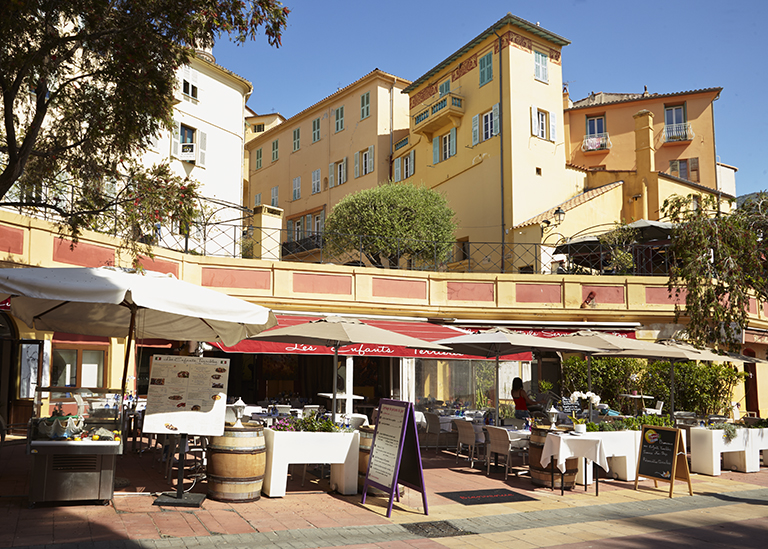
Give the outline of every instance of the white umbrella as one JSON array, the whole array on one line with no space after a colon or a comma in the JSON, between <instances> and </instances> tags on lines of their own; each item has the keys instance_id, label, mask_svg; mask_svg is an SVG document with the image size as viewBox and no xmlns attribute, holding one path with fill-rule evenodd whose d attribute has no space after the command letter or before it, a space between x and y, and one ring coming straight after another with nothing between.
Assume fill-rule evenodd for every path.
<instances>
[{"instance_id":1,"label":"white umbrella","mask_svg":"<svg viewBox=\"0 0 768 549\"><path fill-rule=\"evenodd\" d=\"M179 280L172 275L148 271L138 272L109 267L95 268L34 268L0 269L0 299L10 297L11 313L31 327L39 330L58 331L106 337L127 337L122 387L125 393L129 349L133 338L159 338L176 340L215 341L230 346L278 323L269 309L199 286Z\"/></svg>"},{"instance_id":2,"label":"white umbrella","mask_svg":"<svg viewBox=\"0 0 768 549\"><path fill-rule=\"evenodd\" d=\"M436 343L452 348L454 352L488 358L495 358L496 366L495 386L496 394L496 424L499 425L499 401L500 397L499 378L499 356L539 350L590 353L596 352L600 349L572 342L557 341L557 338L545 338L512 331L505 328L493 328L479 333L462 335L441 340Z\"/></svg>"},{"instance_id":3,"label":"white umbrella","mask_svg":"<svg viewBox=\"0 0 768 549\"><path fill-rule=\"evenodd\" d=\"M336 418L336 407L338 356L339 347L352 344L361 344L384 345L450 351L447 347L366 324L358 319L335 316L332 316L282 328L274 328L250 339L282 343L316 344L332 348L334 352L333 367L333 383L332 416L334 423Z\"/></svg>"}]
</instances>

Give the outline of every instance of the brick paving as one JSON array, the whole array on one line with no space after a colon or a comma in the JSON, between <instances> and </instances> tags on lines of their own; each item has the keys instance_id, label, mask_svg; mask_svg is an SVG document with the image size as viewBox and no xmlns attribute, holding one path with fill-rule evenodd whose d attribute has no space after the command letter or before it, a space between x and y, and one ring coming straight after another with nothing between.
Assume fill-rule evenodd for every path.
<instances>
[{"instance_id":1,"label":"brick paving","mask_svg":"<svg viewBox=\"0 0 768 549\"><path fill-rule=\"evenodd\" d=\"M494 470L488 478L483 467L468 468L468 463L447 452L424 451L423 462L430 515L423 514L421 494L408 489L393 509L392 518L386 518L387 499L369 496L364 506L359 496L343 496L329 492L328 482L308 474L305 487L301 487L301 479L289 479L286 497L246 503L224 503L206 499L200 509L154 506L155 494L176 488L164 480L160 465L151 453L126 455L118 458L117 476L128 479L129 485L118 490L108 507L86 502L39 505L30 509L26 498L31 460L22 444L6 444L0 452L0 546L63 549L157 549L161 548L222 549L259 546L292 549L333 547L395 549L429 549L461 547L565 547L577 549L588 547L765 547L768 530L768 467L752 474L725 471L721 477L692 476L694 496L688 496L686 484L676 483L674 499L667 498L668 487L645 480L636 492L633 483L614 481L601 483L599 498L591 487L586 491L580 486L560 497L560 492L532 486L527 476L503 478L503 473ZM463 505L440 495L447 492L504 488L525 497L528 501ZM443 523L443 531L418 528L425 522ZM439 534L419 535L420 531L461 533L449 538ZM205 493L204 481L191 488L192 492Z\"/></svg>"}]
</instances>

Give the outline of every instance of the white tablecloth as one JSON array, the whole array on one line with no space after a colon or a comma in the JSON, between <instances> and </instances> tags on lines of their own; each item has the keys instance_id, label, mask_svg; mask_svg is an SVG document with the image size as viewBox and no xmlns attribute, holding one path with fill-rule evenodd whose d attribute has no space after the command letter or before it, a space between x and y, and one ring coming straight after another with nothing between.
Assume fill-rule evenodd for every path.
<instances>
[{"instance_id":1,"label":"white tablecloth","mask_svg":"<svg viewBox=\"0 0 768 549\"><path fill-rule=\"evenodd\" d=\"M606 472L609 468L602 441L600 437L587 434L576 436L568 434L558 434L548 433L542 452L541 465L546 468L554 456L558 468L563 474L566 470L566 459L574 457L586 458L600 465Z\"/></svg>"}]
</instances>

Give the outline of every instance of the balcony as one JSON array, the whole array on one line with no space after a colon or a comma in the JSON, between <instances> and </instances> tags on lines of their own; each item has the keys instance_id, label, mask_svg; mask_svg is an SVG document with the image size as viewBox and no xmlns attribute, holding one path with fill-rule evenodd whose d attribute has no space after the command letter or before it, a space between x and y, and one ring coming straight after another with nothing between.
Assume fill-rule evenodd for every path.
<instances>
[{"instance_id":1,"label":"balcony","mask_svg":"<svg viewBox=\"0 0 768 549\"><path fill-rule=\"evenodd\" d=\"M693 139L694 133L689 123L683 123L668 125L664 125L664 143L671 143L689 141Z\"/></svg>"},{"instance_id":2,"label":"balcony","mask_svg":"<svg viewBox=\"0 0 768 549\"><path fill-rule=\"evenodd\" d=\"M448 124L452 124L455 128L459 126L464 113L464 106L463 97L453 93L449 93L439 98L433 103L417 113L413 118L413 130L414 132L423 134L430 138L433 133Z\"/></svg>"},{"instance_id":3,"label":"balcony","mask_svg":"<svg viewBox=\"0 0 768 549\"><path fill-rule=\"evenodd\" d=\"M608 133L600 133L598 134L590 134L584 136L581 148L582 152L588 153L591 152L598 152L610 150L612 146Z\"/></svg>"}]
</instances>

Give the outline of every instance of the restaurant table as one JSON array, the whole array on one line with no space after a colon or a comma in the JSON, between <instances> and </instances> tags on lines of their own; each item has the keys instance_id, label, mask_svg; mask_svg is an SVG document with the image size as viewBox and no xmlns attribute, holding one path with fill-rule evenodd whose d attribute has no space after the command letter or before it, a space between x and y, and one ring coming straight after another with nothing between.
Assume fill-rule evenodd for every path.
<instances>
[{"instance_id":1,"label":"restaurant table","mask_svg":"<svg viewBox=\"0 0 768 549\"><path fill-rule=\"evenodd\" d=\"M653 396L638 394L619 394L618 396L635 400L635 411L638 416L640 408L644 408L644 399L653 399Z\"/></svg>"},{"instance_id":2,"label":"restaurant table","mask_svg":"<svg viewBox=\"0 0 768 549\"><path fill-rule=\"evenodd\" d=\"M548 433L543 448L540 462L542 467L548 467L553 458L559 470L564 474L566 470L566 459L575 457L583 458L592 462L607 471L609 467L605 453L602 439L588 434L575 435L569 434ZM600 487L596 482L596 496ZM561 495L564 488L561 478ZM554 472L553 474L553 488L554 486Z\"/></svg>"},{"instance_id":3,"label":"restaurant table","mask_svg":"<svg viewBox=\"0 0 768 549\"><path fill-rule=\"evenodd\" d=\"M365 398L364 396L356 395L346 395L346 393L337 393L336 395L337 409L336 414L341 413L338 409L340 405L339 403L347 400L347 398L351 398L354 400L364 400ZM333 397L333 393L318 393L318 396L329 399L332 403ZM330 410L332 405L327 408Z\"/></svg>"}]
</instances>

